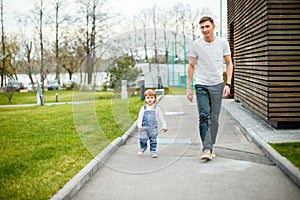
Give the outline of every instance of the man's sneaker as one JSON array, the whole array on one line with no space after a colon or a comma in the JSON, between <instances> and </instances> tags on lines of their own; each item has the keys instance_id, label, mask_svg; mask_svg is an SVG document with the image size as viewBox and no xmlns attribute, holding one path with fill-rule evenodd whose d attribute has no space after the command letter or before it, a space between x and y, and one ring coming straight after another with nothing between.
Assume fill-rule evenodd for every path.
<instances>
[{"instance_id":1,"label":"man's sneaker","mask_svg":"<svg viewBox=\"0 0 300 200\"><path fill-rule=\"evenodd\" d=\"M211 157L214 158L216 157L216 155L214 151L212 149L211 153Z\"/></svg>"},{"instance_id":2,"label":"man's sneaker","mask_svg":"<svg viewBox=\"0 0 300 200\"><path fill-rule=\"evenodd\" d=\"M154 153L150 155L152 156L150 157L154 158L158 158L158 155L155 153Z\"/></svg>"},{"instance_id":3,"label":"man's sneaker","mask_svg":"<svg viewBox=\"0 0 300 200\"><path fill-rule=\"evenodd\" d=\"M203 154L200 158L202 159L200 160L204 160L208 161L212 159L211 152L210 150L204 150Z\"/></svg>"}]
</instances>

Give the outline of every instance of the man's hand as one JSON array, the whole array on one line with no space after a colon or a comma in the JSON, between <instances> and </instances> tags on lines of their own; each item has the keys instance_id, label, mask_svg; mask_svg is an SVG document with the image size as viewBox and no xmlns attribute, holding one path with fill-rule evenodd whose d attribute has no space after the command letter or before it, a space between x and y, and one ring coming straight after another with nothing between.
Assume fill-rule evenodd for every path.
<instances>
[{"instance_id":1,"label":"man's hand","mask_svg":"<svg viewBox=\"0 0 300 200\"><path fill-rule=\"evenodd\" d=\"M223 90L223 97L227 97L230 93L230 87L227 85L226 85Z\"/></svg>"},{"instance_id":2,"label":"man's hand","mask_svg":"<svg viewBox=\"0 0 300 200\"><path fill-rule=\"evenodd\" d=\"M186 97L188 101L192 102L193 100L193 93L191 89L187 89L186 92Z\"/></svg>"}]
</instances>

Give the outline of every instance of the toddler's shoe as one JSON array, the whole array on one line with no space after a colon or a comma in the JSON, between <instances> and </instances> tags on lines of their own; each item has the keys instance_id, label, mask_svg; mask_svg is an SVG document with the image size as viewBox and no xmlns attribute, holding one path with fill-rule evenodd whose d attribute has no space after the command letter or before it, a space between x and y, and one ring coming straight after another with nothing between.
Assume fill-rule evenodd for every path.
<instances>
[{"instance_id":1,"label":"toddler's shoe","mask_svg":"<svg viewBox=\"0 0 300 200\"><path fill-rule=\"evenodd\" d=\"M138 156L143 156L143 154L145 150L141 149L143 150L138 151Z\"/></svg>"},{"instance_id":2,"label":"toddler's shoe","mask_svg":"<svg viewBox=\"0 0 300 200\"><path fill-rule=\"evenodd\" d=\"M151 156L153 158L158 158L158 155L156 153L152 153Z\"/></svg>"}]
</instances>

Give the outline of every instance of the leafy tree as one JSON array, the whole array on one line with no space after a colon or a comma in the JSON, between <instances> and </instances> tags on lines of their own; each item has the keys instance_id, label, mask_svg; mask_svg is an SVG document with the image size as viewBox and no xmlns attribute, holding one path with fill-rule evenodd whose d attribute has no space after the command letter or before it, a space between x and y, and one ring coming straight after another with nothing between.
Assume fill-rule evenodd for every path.
<instances>
[{"instance_id":1,"label":"leafy tree","mask_svg":"<svg viewBox=\"0 0 300 200\"><path fill-rule=\"evenodd\" d=\"M9 79L14 80L18 80L17 73L16 57L20 49L19 45L17 43L17 35L13 35L13 34L8 37L5 37L5 49L4 47L5 56L0 64L0 70L1 74L7 76L8 78Z\"/></svg>"},{"instance_id":2,"label":"leafy tree","mask_svg":"<svg viewBox=\"0 0 300 200\"><path fill-rule=\"evenodd\" d=\"M107 70L109 81L108 79L109 87L115 89L120 85L121 80L127 80L128 82L133 81L135 81L138 74L140 74L142 71L139 69L135 67L135 63L133 59L129 56L127 55L117 60L115 66L112 67Z\"/></svg>"},{"instance_id":3,"label":"leafy tree","mask_svg":"<svg viewBox=\"0 0 300 200\"><path fill-rule=\"evenodd\" d=\"M92 85L92 77L95 70L95 64L97 61L97 53L96 48L102 45L108 30L111 25L111 20L110 22L111 16L109 9L105 6L107 6L107 0L78 0L79 5L81 5L81 11L84 12L84 17L79 17L79 22L81 19L85 19L85 26L84 30L85 38L85 43L83 44L86 52L86 59L85 61L88 85Z\"/></svg>"},{"instance_id":4,"label":"leafy tree","mask_svg":"<svg viewBox=\"0 0 300 200\"><path fill-rule=\"evenodd\" d=\"M84 60L85 56L84 52L84 48L68 33L66 31L66 36L65 36L61 39L60 52L59 57L59 61L63 68L68 72L69 76L69 80L72 80L72 77L75 72L80 68L80 66Z\"/></svg>"},{"instance_id":5,"label":"leafy tree","mask_svg":"<svg viewBox=\"0 0 300 200\"><path fill-rule=\"evenodd\" d=\"M62 1L64 0L55 0L55 6L54 4L55 10L55 55L56 69L55 71L56 75L56 79L60 84L60 60L59 55L60 51L59 42L60 42L59 38L60 26L65 20L69 20L69 16L68 16L65 14L64 16L60 16L61 11L65 10L65 3Z\"/></svg>"}]
</instances>

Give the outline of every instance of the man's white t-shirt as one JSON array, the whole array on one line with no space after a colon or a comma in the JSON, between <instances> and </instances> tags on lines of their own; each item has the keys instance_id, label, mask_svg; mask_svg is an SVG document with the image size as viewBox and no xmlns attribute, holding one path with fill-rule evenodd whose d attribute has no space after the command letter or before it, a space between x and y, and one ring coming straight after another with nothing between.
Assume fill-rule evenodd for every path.
<instances>
[{"instance_id":1,"label":"man's white t-shirt","mask_svg":"<svg viewBox=\"0 0 300 200\"><path fill-rule=\"evenodd\" d=\"M224 55L231 55L229 44L226 40L222 39L223 38L216 37L214 41L210 43L206 42L203 38L198 39L193 42L188 54L189 57L196 57L196 62L194 74L195 80L195 84L206 85L214 85L219 84L223 82L223 65Z\"/></svg>"}]
</instances>

